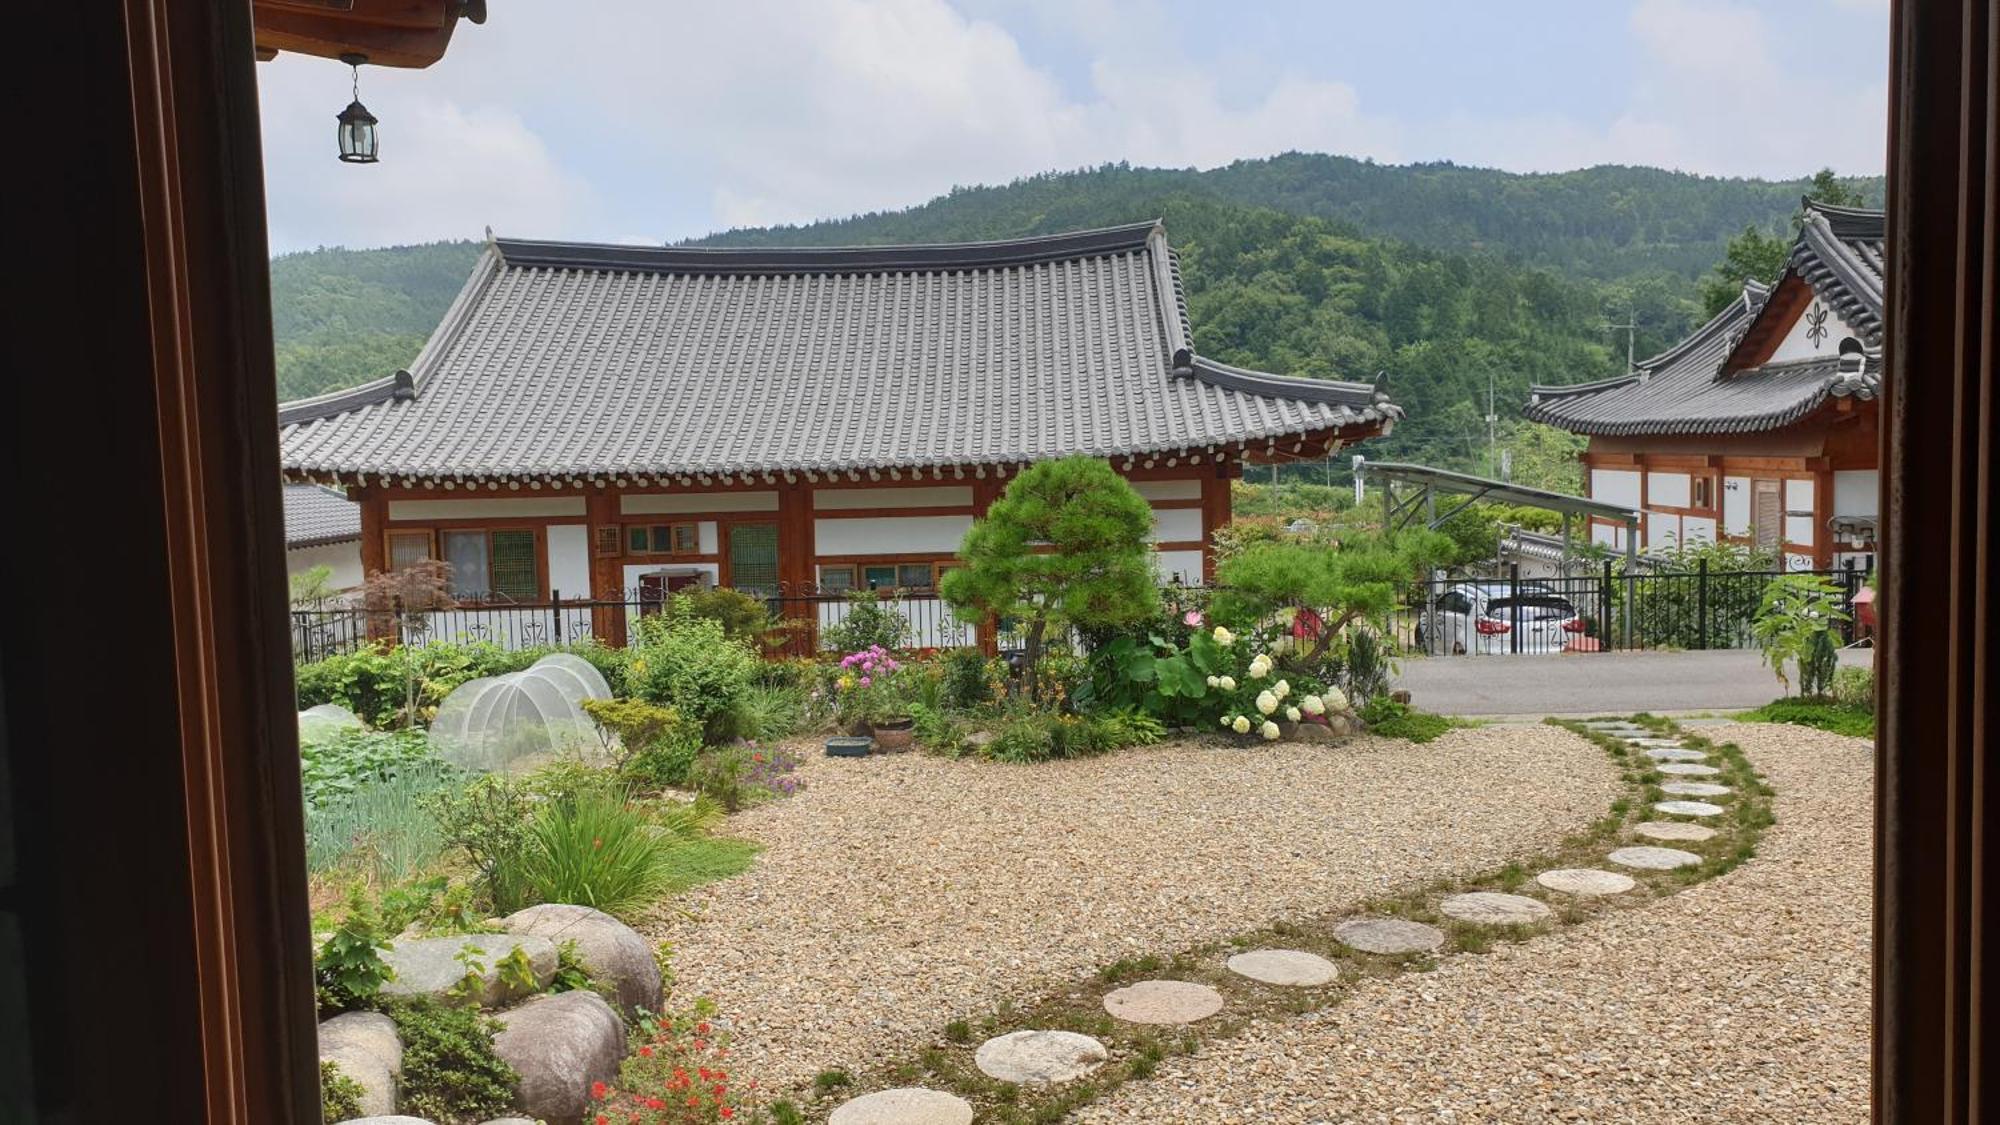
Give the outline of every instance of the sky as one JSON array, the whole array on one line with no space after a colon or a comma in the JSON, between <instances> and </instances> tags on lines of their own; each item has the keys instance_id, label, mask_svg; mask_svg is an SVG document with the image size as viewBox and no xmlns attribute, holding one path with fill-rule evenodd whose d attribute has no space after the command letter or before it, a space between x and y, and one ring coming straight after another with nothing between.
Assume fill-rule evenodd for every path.
<instances>
[{"instance_id":1,"label":"sky","mask_svg":"<svg viewBox=\"0 0 2000 1125\"><path fill-rule=\"evenodd\" d=\"M1440 160L1526 172L1566 170L1605 163L1644 164L1710 175L1796 178L1827 165L1844 174L1879 174L1884 167L1888 0L1100 0L490 0L486 25L460 24L445 59L425 70L361 67L360 97L381 121L381 162L354 166L337 162L333 118L350 99L350 70L336 61L287 54L258 66L272 251L500 236L660 243L739 226L805 221L915 205L955 187L1112 162L1200 169L1293 150L1337 153L1392 163Z\"/></svg>"}]
</instances>

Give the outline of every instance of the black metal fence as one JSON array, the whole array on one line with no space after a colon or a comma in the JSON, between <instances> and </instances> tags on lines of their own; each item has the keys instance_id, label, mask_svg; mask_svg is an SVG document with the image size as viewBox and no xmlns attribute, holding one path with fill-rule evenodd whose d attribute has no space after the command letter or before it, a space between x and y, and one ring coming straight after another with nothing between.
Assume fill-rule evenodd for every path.
<instances>
[{"instance_id":1,"label":"black metal fence","mask_svg":"<svg viewBox=\"0 0 2000 1125\"><path fill-rule=\"evenodd\" d=\"M1841 591L1841 605L1851 618L1840 629L1843 644L1858 639L1854 599L1868 578L1868 571L1853 569L1802 572L1712 570L1704 559L1692 572L1615 574L1609 562L1596 574L1542 577L1521 577L1518 566L1500 579L1437 579L1418 584L1392 617L1396 641L1405 652L1435 655L1517 655L1644 650L1697 650L1753 647L1752 626L1769 584L1786 573L1811 573L1830 579Z\"/></svg>"}]
</instances>

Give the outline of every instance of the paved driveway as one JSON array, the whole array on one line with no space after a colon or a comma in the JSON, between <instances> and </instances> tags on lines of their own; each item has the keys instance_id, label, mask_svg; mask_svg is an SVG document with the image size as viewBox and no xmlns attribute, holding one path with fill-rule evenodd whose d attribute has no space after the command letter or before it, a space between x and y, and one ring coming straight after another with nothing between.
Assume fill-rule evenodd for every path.
<instances>
[{"instance_id":1,"label":"paved driveway","mask_svg":"<svg viewBox=\"0 0 2000 1125\"><path fill-rule=\"evenodd\" d=\"M1781 686L1754 649L1696 652L1657 652L1511 656L1416 657L1402 660L1396 686L1412 691L1413 702L1423 710L1458 715L1563 715L1744 709L1765 704L1781 694ZM1842 650L1841 663L1872 667L1872 649Z\"/></svg>"}]
</instances>

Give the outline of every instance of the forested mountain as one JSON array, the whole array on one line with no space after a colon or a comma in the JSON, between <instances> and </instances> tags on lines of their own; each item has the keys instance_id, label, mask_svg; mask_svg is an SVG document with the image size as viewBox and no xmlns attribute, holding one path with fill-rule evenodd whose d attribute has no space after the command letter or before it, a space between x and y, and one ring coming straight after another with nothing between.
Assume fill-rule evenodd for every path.
<instances>
[{"instance_id":1,"label":"forested mountain","mask_svg":"<svg viewBox=\"0 0 2000 1125\"><path fill-rule=\"evenodd\" d=\"M960 189L915 208L805 225L728 232L697 241L717 245L816 245L1004 238L1162 218L1181 257L1198 347L1217 359L1284 373L1369 380L1382 376L1412 417L1371 454L1484 469L1488 383L1508 429L1530 383L1580 381L1622 371L1629 318L1640 357L1662 349L1694 325L1700 310L1699 279L1722 259L1728 240L1750 226L1780 235L1808 183L1705 178L1651 169L1613 167L1531 176L1446 165L1388 166L1333 156L1290 155L1202 172L1112 167L1037 176L1004 186ZM475 243L440 243L375 251L321 250L278 258L273 265L281 395L290 398L377 377L407 363L455 295L478 251ZM1864 199L1880 201L1880 180L1846 181Z\"/></svg>"}]
</instances>

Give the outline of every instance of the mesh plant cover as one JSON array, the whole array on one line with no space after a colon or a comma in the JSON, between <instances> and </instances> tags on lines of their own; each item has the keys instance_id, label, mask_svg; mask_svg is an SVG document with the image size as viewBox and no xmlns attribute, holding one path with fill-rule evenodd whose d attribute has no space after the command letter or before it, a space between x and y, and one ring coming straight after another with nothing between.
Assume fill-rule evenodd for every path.
<instances>
[{"instance_id":1,"label":"mesh plant cover","mask_svg":"<svg viewBox=\"0 0 2000 1125\"><path fill-rule=\"evenodd\" d=\"M319 741L343 729L365 729L365 723L351 711L339 704L323 703L312 707L298 713L299 738L301 743L311 743Z\"/></svg>"},{"instance_id":2,"label":"mesh plant cover","mask_svg":"<svg viewBox=\"0 0 2000 1125\"><path fill-rule=\"evenodd\" d=\"M551 654L521 672L472 680L455 689L440 705L428 733L432 744L441 759L473 772L510 772L533 768L566 751L589 753L597 744L594 724L581 706L586 699L610 699L611 693L603 678L587 662L568 654Z\"/></svg>"}]
</instances>

